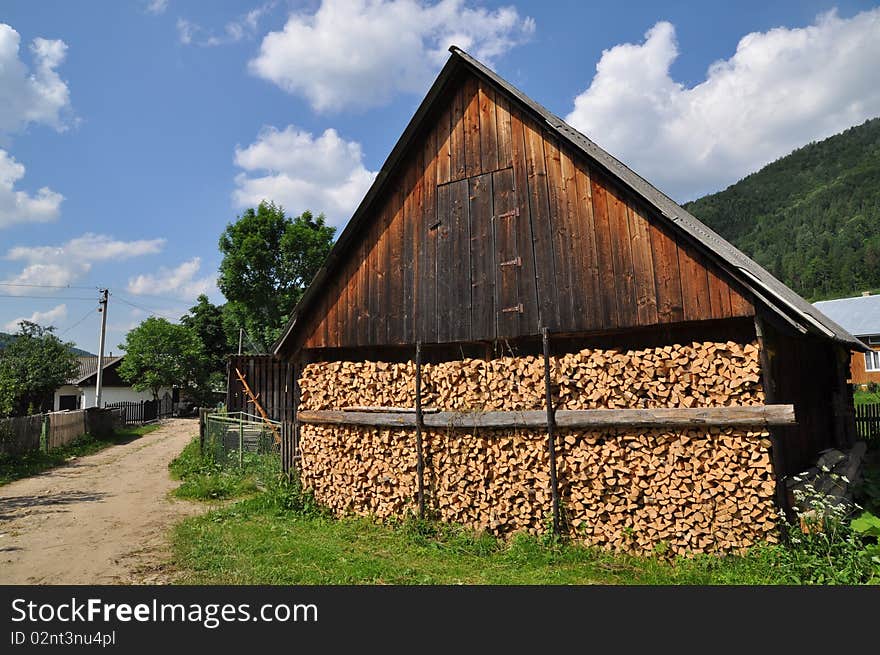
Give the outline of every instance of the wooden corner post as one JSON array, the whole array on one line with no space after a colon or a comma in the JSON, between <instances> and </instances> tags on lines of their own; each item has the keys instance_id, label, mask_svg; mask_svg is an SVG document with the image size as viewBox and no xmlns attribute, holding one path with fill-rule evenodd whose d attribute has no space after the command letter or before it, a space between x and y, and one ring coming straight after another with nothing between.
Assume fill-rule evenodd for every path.
<instances>
[{"instance_id":1,"label":"wooden corner post","mask_svg":"<svg viewBox=\"0 0 880 655\"><path fill-rule=\"evenodd\" d=\"M772 405L778 402L776 385L772 368L771 353L767 345L767 335L766 326L760 315L756 313L754 319L755 332L759 350L759 361L766 405ZM775 494L778 507L788 516L791 509L789 505L784 482L785 462L781 438L779 433L779 429L771 426L768 430L771 443L771 455L776 483Z\"/></svg>"},{"instance_id":2,"label":"wooden corner post","mask_svg":"<svg viewBox=\"0 0 880 655\"><path fill-rule=\"evenodd\" d=\"M548 328L544 327L542 332L545 386L545 397L547 417L548 445L553 519L553 532L558 535L560 531L560 516L555 447L555 415L553 402L550 369L550 348Z\"/></svg>"},{"instance_id":3,"label":"wooden corner post","mask_svg":"<svg viewBox=\"0 0 880 655\"><path fill-rule=\"evenodd\" d=\"M417 342L416 346L415 365L416 369L415 374L415 397L416 431L417 466L419 518L424 518L425 512L424 481L424 460L422 435L423 421L423 416L421 394L421 342Z\"/></svg>"}]
</instances>

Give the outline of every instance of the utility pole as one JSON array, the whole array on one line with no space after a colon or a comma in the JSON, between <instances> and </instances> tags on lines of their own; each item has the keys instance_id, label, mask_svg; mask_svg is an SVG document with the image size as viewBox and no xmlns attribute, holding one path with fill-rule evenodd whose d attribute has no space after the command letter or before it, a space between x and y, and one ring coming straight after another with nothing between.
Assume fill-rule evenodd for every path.
<instances>
[{"instance_id":1,"label":"utility pole","mask_svg":"<svg viewBox=\"0 0 880 655\"><path fill-rule=\"evenodd\" d=\"M243 335L244 331L243 328L240 328L239 333L238 354L239 355L243 354L242 353L243 339Z\"/></svg>"},{"instance_id":2,"label":"utility pole","mask_svg":"<svg viewBox=\"0 0 880 655\"><path fill-rule=\"evenodd\" d=\"M99 350L97 366L96 385L95 400L96 398L96 407L101 408L102 385L104 353L108 300L109 290L105 288L101 290L100 306L99 310L102 314L100 338L99 341Z\"/></svg>"}]
</instances>

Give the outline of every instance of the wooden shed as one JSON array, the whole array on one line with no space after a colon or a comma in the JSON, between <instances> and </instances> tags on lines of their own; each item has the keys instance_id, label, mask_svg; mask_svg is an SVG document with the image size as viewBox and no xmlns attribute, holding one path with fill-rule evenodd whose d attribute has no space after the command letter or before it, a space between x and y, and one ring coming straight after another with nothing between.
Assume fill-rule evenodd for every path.
<instances>
[{"instance_id":1,"label":"wooden shed","mask_svg":"<svg viewBox=\"0 0 880 655\"><path fill-rule=\"evenodd\" d=\"M302 390L298 396L304 476L338 510L398 515L427 494L445 519L459 517L440 496L438 458L425 453L421 434L440 419L406 413L426 404L415 378L432 365L435 385L431 399L448 427L466 427L464 436L434 435L435 447L450 456L448 439L484 440L491 455L501 440L534 439L551 432L550 460L561 455L570 479L559 482L553 461L550 477L537 473L520 487L551 485L553 500L582 484L597 489L598 469L619 466L619 460L585 459L591 466L568 463L562 450L626 443L668 449L695 442L695 431L709 440L731 437L745 461L763 451L772 460L761 488L771 479L777 505L785 503L782 478L812 463L820 449L850 444L854 438L853 407L845 376L850 352L864 345L615 158L460 49L455 49L293 314L273 354L293 365ZM504 473L485 470L465 522L500 532L537 527L527 521L505 526L495 509L501 501L486 490ZM684 538L680 521L661 533L678 537L677 551L727 549L745 544L749 539ZM548 385L531 404L517 379L546 364ZM597 492L596 503L628 493L642 509L652 504L638 480L619 493L613 489ZM360 412L338 416L353 405L374 405L377 398L397 401L371 419ZM382 459L392 483L357 471L354 463ZM619 525L591 536L593 542L621 546ZM397 465L379 453L384 444L405 460ZM794 406L794 420L771 411L773 405ZM511 423L493 422L506 411L525 412ZM524 414L548 411L540 429ZM486 378L490 369L511 379L496 383ZM598 522L587 501L571 501ZM493 415L483 421L460 418L474 412ZM543 488L525 493L541 506ZM469 406L462 398L483 397L480 407ZM395 501L379 501L390 483ZM643 539L642 550L660 539L655 535ZM589 469L597 479L574 480ZM694 393L680 392L684 376ZM307 462L308 458L332 458L332 463Z\"/></svg>"}]
</instances>

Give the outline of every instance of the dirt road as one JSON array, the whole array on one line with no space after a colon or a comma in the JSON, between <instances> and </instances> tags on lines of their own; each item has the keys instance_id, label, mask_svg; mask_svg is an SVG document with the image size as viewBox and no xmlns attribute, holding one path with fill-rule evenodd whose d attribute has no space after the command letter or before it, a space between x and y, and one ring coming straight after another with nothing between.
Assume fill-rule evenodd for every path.
<instances>
[{"instance_id":1,"label":"dirt road","mask_svg":"<svg viewBox=\"0 0 880 655\"><path fill-rule=\"evenodd\" d=\"M168 465L199 429L195 420L172 419L156 431L125 444L112 446L96 454L76 459L62 467L0 487L0 584L76 584L161 583L167 581L161 563L167 559L167 531L179 518L202 510L198 505L170 499L168 493L177 484L169 478Z\"/></svg>"}]
</instances>

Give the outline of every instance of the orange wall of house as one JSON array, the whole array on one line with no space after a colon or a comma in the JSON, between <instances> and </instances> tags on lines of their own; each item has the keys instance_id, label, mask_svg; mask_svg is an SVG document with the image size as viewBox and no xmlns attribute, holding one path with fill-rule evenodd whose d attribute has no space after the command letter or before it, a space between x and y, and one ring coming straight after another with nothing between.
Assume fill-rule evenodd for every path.
<instances>
[{"instance_id":1,"label":"orange wall of house","mask_svg":"<svg viewBox=\"0 0 880 655\"><path fill-rule=\"evenodd\" d=\"M866 370L864 353L859 352L853 352L851 360L851 379L853 384L866 384L870 382L880 383L880 371L876 372L867 372ZM876 350L880 350L880 347L872 347Z\"/></svg>"}]
</instances>

